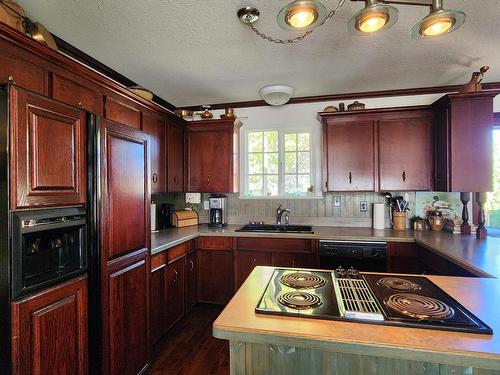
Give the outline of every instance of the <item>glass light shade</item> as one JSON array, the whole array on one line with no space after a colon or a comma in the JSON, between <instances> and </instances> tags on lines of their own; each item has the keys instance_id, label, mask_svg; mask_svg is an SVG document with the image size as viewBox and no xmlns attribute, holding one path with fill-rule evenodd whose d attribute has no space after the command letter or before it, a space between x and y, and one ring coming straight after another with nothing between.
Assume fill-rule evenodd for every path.
<instances>
[{"instance_id":1,"label":"glass light shade","mask_svg":"<svg viewBox=\"0 0 500 375\"><path fill-rule=\"evenodd\" d=\"M385 4L375 3L368 4L368 5L352 17L348 24L349 31L354 34L365 35L369 35L372 33L387 30L395 24L398 18L399 14L398 10L394 7Z\"/></svg>"},{"instance_id":2,"label":"glass light shade","mask_svg":"<svg viewBox=\"0 0 500 375\"><path fill-rule=\"evenodd\" d=\"M433 37L445 34L455 30L465 23L465 13L457 10L443 10L441 9L433 11L414 26L411 31L411 36L418 39L420 38Z\"/></svg>"},{"instance_id":3,"label":"glass light shade","mask_svg":"<svg viewBox=\"0 0 500 375\"><path fill-rule=\"evenodd\" d=\"M289 101L292 95L294 90L292 87L285 85L271 85L260 88L259 92L263 100L268 104L273 106L277 106L285 104Z\"/></svg>"},{"instance_id":4,"label":"glass light shade","mask_svg":"<svg viewBox=\"0 0 500 375\"><path fill-rule=\"evenodd\" d=\"M302 30L300 31L308 30L320 25L325 21L327 14L326 8L319 2L311 0L299 1L301 0L296 0L282 8L278 14L277 20L280 27L287 30Z\"/></svg>"}]
</instances>

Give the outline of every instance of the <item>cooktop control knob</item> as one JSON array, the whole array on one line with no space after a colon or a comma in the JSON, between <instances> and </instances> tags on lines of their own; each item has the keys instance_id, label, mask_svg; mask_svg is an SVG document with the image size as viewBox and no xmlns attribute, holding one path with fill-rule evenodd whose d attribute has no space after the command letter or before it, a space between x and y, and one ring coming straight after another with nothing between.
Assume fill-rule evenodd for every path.
<instances>
[{"instance_id":1,"label":"cooktop control knob","mask_svg":"<svg viewBox=\"0 0 500 375\"><path fill-rule=\"evenodd\" d=\"M360 278L360 276L359 271L355 269L352 267L350 267L347 271L348 276L351 278Z\"/></svg>"},{"instance_id":2,"label":"cooktop control knob","mask_svg":"<svg viewBox=\"0 0 500 375\"><path fill-rule=\"evenodd\" d=\"M340 266L335 270L335 274L337 278L346 278L347 276L347 271L343 268Z\"/></svg>"}]
</instances>

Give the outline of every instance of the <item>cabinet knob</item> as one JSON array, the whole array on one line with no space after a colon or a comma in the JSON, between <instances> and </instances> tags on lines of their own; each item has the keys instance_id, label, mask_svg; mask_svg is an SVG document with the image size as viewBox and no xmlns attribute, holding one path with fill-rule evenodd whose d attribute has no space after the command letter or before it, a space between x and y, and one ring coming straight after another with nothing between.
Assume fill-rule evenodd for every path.
<instances>
[{"instance_id":1,"label":"cabinet knob","mask_svg":"<svg viewBox=\"0 0 500 375\"><path fill-rule=\"evenodd\" d=\"M402 173L402 178L403 182L406 182L406 173L404 170Z\"/></svg>"},{"instance_id":2,"label":"cabinet knob","mask_svg":"<svg viewBox=\"0 0 500 375\"><path fill-rule=\"evenodd\" d=\"M8 76L8 81L11 83L15 84L16 83L14 77L11 75Z\"/></svg>"},{"instance_id":3,"label":"cabinet knob","mask_svg":"<svg viewBox=\"0 0 500 375\"><path fill-rule=\"evenodd\" d=\"M207 183L210 184L210 176L208 176L207 179Z\"/></svg>"},{"instance_id":4,"label":"cabinet knob","mask_svg":"<svg viewBox=\"0 0 500 375\"><path fill-rule=\"evenodd\" d=\"M178 184L180 179L179 178L178 176L175 176L174 179L173 178L174 183Z\"/></svg>"},{"instance_id":5,"label":"cabinet knob","mask_svg":"<svg viewBox=\"0 0 500 375\"><path fill-rule=\"evenodd\" d=\"M194 269L194 263L190 258L188 261L190 266L189 271L193 271Z\"/></svg>"},{"instance_id":6,"label":"cabinet knob","mask_svg":"<svg viewBox=\"0 0 500 375\"><path fill-rule=\"evenodd\" d=\"M158 182L158 177L157 173L153 173L152 179L155 184Z\"/></svg>"},{"instance_id":7,"label":"cabinet knob","mask_svg":"<svg viewBox=\"0 0 500 375\"><path fill-rule=\"evenodd\" d=\"M174 283L176 283L178 280L178 273L174 268L174 275L175 275L174 279Z\"/></svg>"},{"instance_id":8,"label":"cabinet knob","mask_svg":"<svg viewBox=\"0 0 500 375\"><path fill-rule=\"evenodd\" d=\"M253 264L256 264L256 258L253 258L252 260Z\"/></svg>"},{"instance_id":9,"label":"cabinet knob","mask_svg":"<svg viewBox=\"0 0 500 375\"><path fill-rule=\"evenodd\" d=\"M83 105L81 101L80 101L77 103L78 107L82 107Z\"/></svg>"},{"instance_id":10,"label":"cabinet knob","mask_svg":"<svg viewBox=\"0 0 500 375\"><path fill-rule=\"evenodd\" d=\"M349 184L352 184L352 174L353 173L349 172Z\"/></svg>"},{"instance_id":11,"label":"cabinet knob","mask_svg":"<svg viewBox=\"0 0 500 375\"><path fill-rule=\"evenodd\" d=\"M294 267L295 267L295 262L293 259L291 262L291 266Z\"/></svg>"}]
</instances>

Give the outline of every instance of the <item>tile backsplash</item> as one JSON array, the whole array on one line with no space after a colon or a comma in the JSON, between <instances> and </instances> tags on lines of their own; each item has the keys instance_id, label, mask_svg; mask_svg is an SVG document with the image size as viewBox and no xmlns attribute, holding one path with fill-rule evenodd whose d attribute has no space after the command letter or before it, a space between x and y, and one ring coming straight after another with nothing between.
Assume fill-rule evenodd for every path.
<instances>
[{"instance_id":1,"label":"tile backsplash","mask_svg":"<svg viewBox=\"0 0 500 375\"><path fill-rule=\"evenodd\" d=\"M229 224L244 224L250 221L263 221L269 223L274 222L276 208L281 205L292 210L290 217L290 223L320 225L362 227L372 227L372 204L378 202L384 202L385 198L380 193L366 192L355 193L351 192L338 192L334 193L324 193L322 198L316 199L240 199L239 194L227 194L229 210ZM176 209L183 209L187 206L185 202L185 194L181 193L155 194L152 199L157 203L173 203ZM201 223L208 221L208 211L203 210L203 204L192 206L199 214ZM411 210L408 214L408 218L415 215L415 192L407 192ZM360 205L362 201L366 201L369 209L365 212L360 212ZM334 199L340 195L341 207L334 207ZM390 228L389 211L388 207L386 217L386 227ZM210 194L204 193L202 197L202 202L209 199ZM403 195L406 193L394 192L392 194Z\"/></svg>"}]
</instances>

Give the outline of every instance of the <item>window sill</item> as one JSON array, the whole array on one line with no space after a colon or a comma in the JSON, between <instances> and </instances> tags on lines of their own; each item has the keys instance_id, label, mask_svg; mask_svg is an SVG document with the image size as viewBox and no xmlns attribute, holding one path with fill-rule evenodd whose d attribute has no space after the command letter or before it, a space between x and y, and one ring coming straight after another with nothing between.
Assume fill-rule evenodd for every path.
<instances>
[{"instance_id":1,"label":"window sill","mask_svg":"<svg viewBox=\"0 0 500 375\"><path fill-rule=\"evenodd\" d=\"M300 197L298 196L268 196L256 197L252 197L241 195L239 197L240 200L316 200L323 199L323 195L305 196Z\"/></svg>"}]
</instances>

